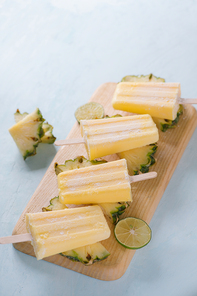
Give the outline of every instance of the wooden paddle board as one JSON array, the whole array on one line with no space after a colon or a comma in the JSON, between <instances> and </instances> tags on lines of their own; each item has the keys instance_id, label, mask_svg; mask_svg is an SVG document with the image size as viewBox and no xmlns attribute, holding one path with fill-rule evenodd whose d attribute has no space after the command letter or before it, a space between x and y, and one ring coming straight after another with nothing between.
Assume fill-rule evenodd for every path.
<instances>
[{"instance_id":1,"label":"wooden paddle board","mask_svg":"<svg viewBox=\"0 0 197 296\"><path fill-rule=\"evenodd\" d=\"M195 107L189 105L184 105L184 112L180 119L178 126L174 129L169 130L164 133L160 131L159 134L160 138L158 144L158 149L156 153L157 163L151 167L150 171L156 171L159 176L155 179L149 180L142 182L136 183L132 185L133 201L121 217L134 216L142 219L149 223L167 186L180 159L197 125L197 119ZM112 233L110 238L102 242L111 255L106 259L89 266L84 266L82 263L74 262L58 254L44 259L47 261L97 279L108 281L120 278L126 271L134 255L135 251L124 248L117 242L113 234L114 225L108 220ZM54 163L63 164L66 160L75 158L81 156L88 157L83 143L77 145L73 145L61 147L46 172L44 176L18 221L14 229L13 234L20 234L26 232L25 221L25 214L28 212L41 212L43 207L49 206L49 200L58 195L57 178L54 169ZM117 113L123 115L132 115L129 113L114 110L111 105L111 100L117 84L115 83L105 83L98 88L93 95L90 100L102 104L105 110L105 114L111 116ZM18 250L29 255L34 256L34 252L30 242L14 243L14 247ZM76 122L73 127L67 138L80 138L80 125ZM109 161L118 159L117 155L113 155L103 158Z\"/></svg>"}]
</instances>

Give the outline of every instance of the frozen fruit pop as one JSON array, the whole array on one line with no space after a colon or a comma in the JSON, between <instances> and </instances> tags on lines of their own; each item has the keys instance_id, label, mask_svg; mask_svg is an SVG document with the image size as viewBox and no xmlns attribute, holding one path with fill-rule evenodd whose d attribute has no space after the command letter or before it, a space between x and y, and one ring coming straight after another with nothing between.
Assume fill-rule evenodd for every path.
<instances>
[{"instance_id":1,"label":"frozen fruit pop","mask_svg":"<svg viewBox=\"0 0 197 296\"><path fill-rule=\"evenodd\" d=\"M153 143L158 141L159 137L158 130L150 115L146 114L147 115L139 115L120 117L102 119L88 120L81 120L80 124L81 126L81 134L83 138L81 143L85 143L88 155L90 160L108 155L143 146ZM55 142L56 145L62 145L69 144L78 143L76 139L69 139L71 140L59 141Z\"/></svg>"},{"instance_id":2,"label":"frozen fruit pop","mask_svg":"<svg viewBox=\"0 0 197 296\"><path fill-rule=\"evenodd\" d=\"M27 231L32 234L33 239L32 241L37 259L40 259L69 250L98 242L108 238L110 235L110 230L104 216L102 211L99 206L91 206L87 207L73 208L42 213L31 213L27 214L26 219Z\"/></svg>"},{"instance_id":3,"label":"frozen fruit pop","mask_svg":"<svg viewBox=\"0 0 197 296\"><path fill-rule=\"evenodd\" d=\"M163 118L165 119L174 120L177 116L177 112L179 108L179 103L197 103L197 99L181 99L181 90L180 83L147 83L121 82L117 84L117 86L112 101L112 105L114 109L121 110L134 113L145 114L149 114L153 117Z\"/></svg>"},{"instance_id":4,"label":"frozen fruit pop","mask_svg":"<svg viewBox=\"0 0 197 296\"><path fill-rule=\"evenodd\" d=\"M109 203L127 201L132 201L131 187L130 183L133 182L143 180L144 178L148 179L151 177L157 177L155 172L130 177L128 174L127 165L125 158L120 160L114 161L99 165L86 167L75 170L66 171L61 173L57 176L58 180L59 198L60 202L64 204L88 204Z\"/></svg>"},{"instance_id":5,"label":"frozen fruit pop","mask_svg":"<svg viewBox=\"0 0 197 296\"><path fill-rule=\"evenodd\" d=\"M149 114L154 117L156 117L174 120L176 118L179 105L179 101L181 94L180 83L138 83L126 82L122 82L117 85L113 98L112 103L113 109L123 110L129 112L143 114Z\"/></svg>"},{"instance_id":6,"label":"frozen fruit pop","mask_svg":"<svg viewBox=\"0 0 197 296\"><path fill-rule=\"evenodd\" d=\"M110 230L100 207L95 205L95 206L82 207L78 208L71 208L62 210L36 213L30 213L26 214L26 227L29 234L15 235L10 237L0 238L0 243L8 243L26 241L31 240L33 245L35 254L38 260L43 258L80 247L95 243L107 239L110 235Z\"/></svg>"}]
</instances>

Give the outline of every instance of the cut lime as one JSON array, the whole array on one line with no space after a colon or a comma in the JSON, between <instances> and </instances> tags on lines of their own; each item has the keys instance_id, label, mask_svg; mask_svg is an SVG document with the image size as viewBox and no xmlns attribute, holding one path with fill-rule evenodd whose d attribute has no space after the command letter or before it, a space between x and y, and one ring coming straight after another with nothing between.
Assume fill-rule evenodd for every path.
<instances>
[{"instance_id":1,"label":"cut lime","mask_svg":"<svg viewBox=\"0 0 197 296\"><path fill-rule=\"evenodd\" d=\"M165 82L165 79L163 78L157 77L152 74L147 74L149 75L138 75L140 76L129 75L122 78L121 82Z\"/></svg>"},{"instance_id":2,"label":"cut lime","mask_svg":"<svg viewBox=\"0 0 197 296\"><path fill-rule=\"evenodd\" d=\"M79 107L75 112L75 116L78 122L80 123L80 120L96 119L100 119L104 117L104 109L102 105L98 103L94 102L90 102L86 104Z\"/></svg>"},{"instance_id":3,"label":"cut lime","mask_svg":"<svg viewBox=\"0 0 197 296\"><path fill-rule=\"evenodd\" d=\"M151 233L152 233L150 228L146 222L140 219L132 217L127 217L127 218L120 220L116 225L114 231L115 236L118 242L123 246L130 249L138 249L143 247L148 244L151 239Z\"/></svg>"}]
</instances>

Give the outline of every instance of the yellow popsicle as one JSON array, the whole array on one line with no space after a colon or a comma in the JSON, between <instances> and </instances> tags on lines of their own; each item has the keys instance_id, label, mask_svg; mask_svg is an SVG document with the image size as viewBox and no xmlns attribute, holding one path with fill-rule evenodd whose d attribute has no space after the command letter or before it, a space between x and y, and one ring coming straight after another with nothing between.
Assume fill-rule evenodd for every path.
<instances>
[{"instance_id":1,"label":"yellow popsicle","mask_svg":"<svg viewBox=\"0 0 197 296\"><path fill-rule=\"evenodd\" d=\"M127 150L147 145L158 141L159 137L158 130L150 115L146 114L147 115L139 115L120 117L102 119L88 120L80 120L81 130L81 134L85 141L86 145L87 152L90 160L112 154L121 152Z\"/></svg>"},{"instance_id":2,"label":"yellow popsicle","mask_svg":"<svg viewBox=\"0 0 197 296\"><path fill-rule=\"evenodd\" d=\"M77 208L72 208L61 210L48 212L32 213L26 214L26 226L27 230L32 236L32 245L33 245L35 254L38 260L53 255L80 247L95 243L107 239L110 235L110 230L100 207L95 205L96 206L89 206Z\"/></svg>"},{"instance_id":3,"label":"yellow popsicle","mask_svg":"<svg viewBox=\"0 0 197 296\"><path fill-rule=\"evenodd\" d=\"M127 167L126 159L121 160L115 161L107 163L94 166L87 167L76 170L67 171L60 173L57 177L58 179L59 197L60 202L64 204L91 204L116 202L127 201L132 201L131 189Z\"/></svg>"},{"instance_id":4,"label":"yellow popsicle","mask_svg":"<svg viewBox=\"0 0 197 296\"><path fill-rule=\"evenodd\" d=\"M176 118L179 105L179 101L181 97L181 92L180 83L141 83L125 82L121 82L117 84L117 86L112 101L112 105L114 109L121 110L134 113L145 114L149 114L153 117L163 118L166 119L173 120Z\"/></svg>"}]
</instances>

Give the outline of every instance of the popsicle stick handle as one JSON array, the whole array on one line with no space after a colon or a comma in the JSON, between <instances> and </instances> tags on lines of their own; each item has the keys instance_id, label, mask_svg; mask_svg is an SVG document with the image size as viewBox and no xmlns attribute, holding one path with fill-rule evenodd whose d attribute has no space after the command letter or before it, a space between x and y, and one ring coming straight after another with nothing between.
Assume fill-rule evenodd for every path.
<instances>
[{"instance_id":1,"label":"popsicle stick handle","mask_svg":"<svg viewBox=\"0 0 197 296\"><path fill-rule=\"evenodd\" d=\"M150 173L139 174L141 175L130 176L130 183L132 183L146 180L151 179L157 177L157 173L155 172L148 172Z\"/></svg>"},{"instance_id":2,"label":"popsicle stick handle","mask_svg":"<svg viewBox=\"0 0 197 296\"><path fill-rule=\"evenodd\" d=\"M85 142L83 138L79 139L68 139L55 141L54 145L55 144L57 146L62 146L66 145L79 144L84 143L85 145Z\"/></svg>"},{"instance_id":3,"label":"popsicle stick handle","mask_svg":"<svg viewBox=\"0 0 197 296\"><path fill-rule=\"evenodd\" d=\"M192 99L187 99L181 98L180 101L180 103L187 104L197 104L197 99L196 98Z\"/></svg>"},{"instance_id":4,"label":"popsicle stick handle","mask_svg":"<svg viewBox=\"0 0 197 296\"><path fill-rule=\"evenodd\" d=\"M21 242L30 241L32 240L32 238L31 234L27 233L23 234L15 235L12 236L2 237L0 239L0 244L4 244L17 243Z\"/></svg>"}]
</instances>

